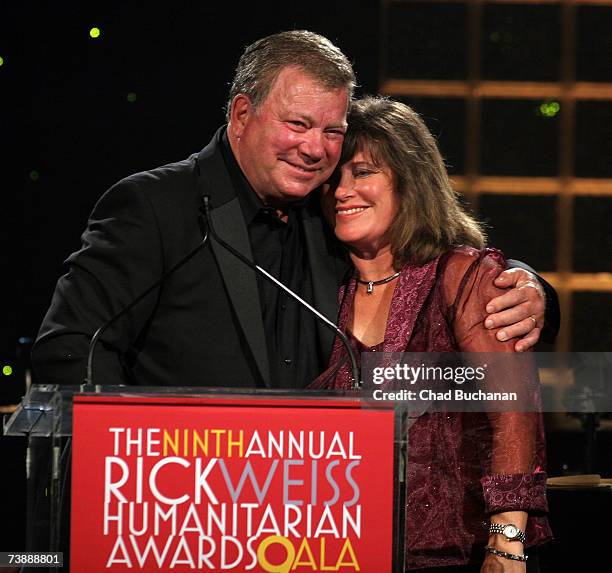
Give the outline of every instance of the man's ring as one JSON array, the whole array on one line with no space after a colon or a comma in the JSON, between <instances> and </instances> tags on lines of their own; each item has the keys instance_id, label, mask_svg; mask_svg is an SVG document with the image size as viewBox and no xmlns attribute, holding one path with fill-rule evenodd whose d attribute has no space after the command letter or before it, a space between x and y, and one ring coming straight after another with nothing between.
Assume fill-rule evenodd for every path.
<instances>
[{"instance_id":1,"label":"man's ring","mask_svg":"<svg viewBox=\"0 0 612 573\"><path fill-rule=\"evenodd\" d=\"M532 315L527 318L529 318L533 321L534 325L535 328L537 325L537 321L534 315Z\"/></svg>"}]
</instances>

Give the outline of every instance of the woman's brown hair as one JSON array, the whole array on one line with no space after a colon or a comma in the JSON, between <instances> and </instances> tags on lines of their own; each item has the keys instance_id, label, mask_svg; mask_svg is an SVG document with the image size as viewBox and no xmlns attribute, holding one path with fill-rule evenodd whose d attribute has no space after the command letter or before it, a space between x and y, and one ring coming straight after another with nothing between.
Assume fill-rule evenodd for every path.
<instances>
[{"instance_id":1,"label":"woman's brown hair","mask_svg":"<svg viewBox=\"0 0 612 573\"><path fill-rule=\"evenodd\" d=\"M352 102L348 117L349 126L344 143L340 165L349 160L359 151L367 152L378 166L388 166L393 174L399 201L399 211L389 231L391 246L397 269L408 261L418 264L424 263L453 247L462 244L483 248L485 243L485 237L482 227L461 205L458 195L453 191L445 165L434 138L419 115L407 105L384 97L366 97Z\"/></svg>"}]
</instances>

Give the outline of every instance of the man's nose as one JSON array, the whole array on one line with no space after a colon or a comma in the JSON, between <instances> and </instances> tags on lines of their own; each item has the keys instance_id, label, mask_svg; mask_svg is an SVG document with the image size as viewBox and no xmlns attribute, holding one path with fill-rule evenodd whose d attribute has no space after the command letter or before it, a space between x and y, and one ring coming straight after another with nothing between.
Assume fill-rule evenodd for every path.
<instances>
[{"instance_id":1,"label":"man's nose","mask_svg":"<svg viewBox=\"0 0 612 573\"><path fill-rule=\"evenodd\" d=\"M312 163L316 163L325 157L325 146L324 135L321 130L311 129L305 133L304 139L299 148L299 151L305 161Z\"/></svg>"}]
</instances>

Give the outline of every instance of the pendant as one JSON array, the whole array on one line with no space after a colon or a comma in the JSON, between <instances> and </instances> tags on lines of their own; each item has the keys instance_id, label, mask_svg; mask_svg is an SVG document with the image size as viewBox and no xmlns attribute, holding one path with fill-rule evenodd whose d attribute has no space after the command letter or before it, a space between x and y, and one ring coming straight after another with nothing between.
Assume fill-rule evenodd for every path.
<instances>
[{"instance_id":1,"label":"pendant","mask_svg":"<svg viewBox=\"0 0 612 573\"><path fill-rule=\"evenodd\" d=\"M372 294L373 292L374 283L373 281L369 281L367 285L367 294Z\"/></svg>"}]
</instances>

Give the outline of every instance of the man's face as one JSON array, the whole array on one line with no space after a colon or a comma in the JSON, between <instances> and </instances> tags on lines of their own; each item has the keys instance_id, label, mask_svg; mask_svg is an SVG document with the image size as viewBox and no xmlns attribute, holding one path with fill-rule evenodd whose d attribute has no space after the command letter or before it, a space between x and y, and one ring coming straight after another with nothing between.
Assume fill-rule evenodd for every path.
<instances>
[{"instance_id":1,"label":"man's face","mask_svg":"<svg viewBox=\"0 0 612 573\"><path fill-rule=\"evenodd\" d=\"M264 102L256 112L247 96L241 95L235 97L229 131L233 150L239 164L250 184L261 199L270 206L281 206L304 197L328 179L338 162L346 128L346 115L348 103L348 92L343 88L330 90L299 69L289 67L281 71Z\"/></svg>"}]
</instances>

